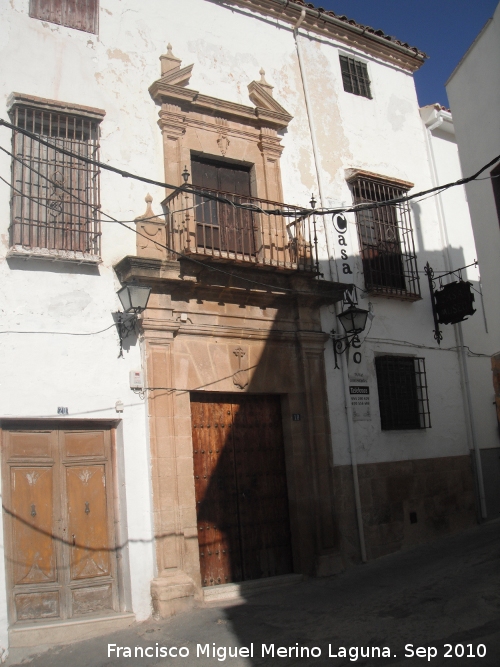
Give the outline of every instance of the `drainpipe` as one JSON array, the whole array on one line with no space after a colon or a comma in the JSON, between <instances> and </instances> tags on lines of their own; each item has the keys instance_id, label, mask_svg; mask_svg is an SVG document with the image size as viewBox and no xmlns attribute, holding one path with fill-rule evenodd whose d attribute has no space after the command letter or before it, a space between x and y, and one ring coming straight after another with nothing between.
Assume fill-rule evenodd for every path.
<instances>
[{"instance_id":1,"label":"drainpipe","mask_svg":"<svg viewBox=\"0 0 500 667\"><path fill-rule=\"evenodd\" d=\"M458 350L459 367L461 377L462 395L465 414L468 445L469 450L474 449L476 474L480 505L481 519L487 519L487 512L482 465L472 405L472 401L466 354L464 347L463 332L461 323L457 323L454 327L454 332ZM452 263L449 251L449 241L445 211L440 192L437 196L437 211L442 245L446 271L452 271ZM429 124L425 123L426 129L425 136L431 171L432 182L434 187L439 185L434 151L431 138L431 132L441 126L444 121L442 114L438 112L437 119Z\"/></svg>"},{"instance_id":2,"label":"drainpipe","mask_svg":"<svg viewBox=\"0 0 500 667\"><path fill-rule=\"evenodd\" d=\"M356 453L356 444L352 408L348 390L349 384L347 364L347 359L341 355L342 380L347 423L348 439L353 477L354 493L361 557L363 562L367 561L363 524ZM319 155L310 99L306 71L299 39L299 29L306 16L306 9L302 7L300 16L294 27L293 32L298 58L311 139L321 207L324 208L324 191L319 161ZM334 257L330 251L329 237L325 217L323 215L323 220L328 258L328 262L330 278L333 282L334 276L339 281L338 269ZM338 307L336 303L335 314L337 315Z\"/></svg>"}]
</instances>

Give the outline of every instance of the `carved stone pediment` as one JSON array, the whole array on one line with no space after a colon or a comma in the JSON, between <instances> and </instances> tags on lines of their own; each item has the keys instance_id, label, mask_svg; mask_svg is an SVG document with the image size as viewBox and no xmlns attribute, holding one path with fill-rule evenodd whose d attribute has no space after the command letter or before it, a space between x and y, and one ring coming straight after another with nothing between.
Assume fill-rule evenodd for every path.
<instances>
[{"instance_id":1,"label":"carved stone pediment","mask_svg":"<svg viewBox=\"0 0 500 667\"><path fill-rule=\"evenodd\" d=\"M172 55L172 49L169 44L167 54L160 57L162 65L162 76L150 86L149 91L154 100L163 104L171 102L187 104L195 110L208 110L219 115L224 115L242 121L247 124L253 120L259 124L263 122L278 129L285 128L293 118L273 97L272 93L273 87L265 81L264 70L260 70L261 80L251 82L248 86L250 100L256 105L253 107L215 98L186 87L189 82L194 64L181 68L181 60Z\"/></svg>"}]
</instances>

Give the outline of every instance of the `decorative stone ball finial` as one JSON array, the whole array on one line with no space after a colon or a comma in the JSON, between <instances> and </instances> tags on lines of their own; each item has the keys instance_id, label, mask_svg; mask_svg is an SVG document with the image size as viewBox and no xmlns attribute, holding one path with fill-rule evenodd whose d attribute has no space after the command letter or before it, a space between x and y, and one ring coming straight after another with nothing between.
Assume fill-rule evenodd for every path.
<instances>
[{"instance_id":1,"label":"decorative stone ball finial","mask_svg":"<svg viewBox=\"0 0 500 667\"><path fill-rule=\"evenodd\" d=\"M160 56L161 66L161 74L163 75L170 71L174 69L180 69L181 64L181 60L173 55L171 42L167 43L167 53Z\"/></svg>"}]
</instances>

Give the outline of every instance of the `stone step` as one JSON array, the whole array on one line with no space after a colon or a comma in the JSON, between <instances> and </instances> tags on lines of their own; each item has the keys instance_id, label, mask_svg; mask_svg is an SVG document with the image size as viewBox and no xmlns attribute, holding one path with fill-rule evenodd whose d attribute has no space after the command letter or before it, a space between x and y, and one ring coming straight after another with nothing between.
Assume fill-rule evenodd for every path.
<instances>
[{"instance_id":1,"label":"stone step","mask_svg":"<svg viewBox=\"0 0 500 667\"><path fill-rule=\"evenodd\" d=\"M301 582L304 578L302 574L288 574L283 575L241 582L218 585L203 588L203 599L205 603L220 602L222 601L244 599L248 596L259 593L266 590L281 586L291 585Z\"/></svg>"}]
</instances>

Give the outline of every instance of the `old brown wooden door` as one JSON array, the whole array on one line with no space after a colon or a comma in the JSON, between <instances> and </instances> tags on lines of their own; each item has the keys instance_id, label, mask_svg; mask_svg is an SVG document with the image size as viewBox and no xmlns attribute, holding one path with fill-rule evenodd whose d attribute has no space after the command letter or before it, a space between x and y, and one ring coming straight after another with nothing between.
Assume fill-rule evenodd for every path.
<instances>
[{"instance_id":1,"label":"old brown wooden door","mask_svg":"<svg viewBox=\"0 0 500 667\"><path fill-rule=\"evenodd\" d=\"M199 195L195 195L195 218L197 225L197 245L206 249L233 252L249 255L255 254L255 235L253 214L240 208L235 208L231 204L209 200ZM246 203L250 195L250 173L247 168L235 165L226 165L201 158L192 158L192 181L194 185L210 190L212 194L227 193L226 198L235 203Z\"/></svg>"},{"instance_id":2,"label":"old brown wooden door","mask_svg":"<svg viewBox=\"0 0 500 667\"><path fill-rule=\"evenodd\" d=\"M203 586L207 586L290 573L292 569L292 559L285 464L281 418L280 399L274 395L191 394L194 466L200 561Z\"/></svg>"},{"instance_id":3,"label":"old brown wooden door","mask_svg":"<svg viewBox=\"0 0 500 667\"><path fill-rule=\"evenodd\" d=\"M54 620L108 613L118 610L116 582L116 562L113 533L113 490L111 463L111 431L107 429L86 430L75 428L62 429L46 428L19 428L3 430L3 458L4 512L6 532L11 623L41 619Z\"/></svg>"}]
</instances>

